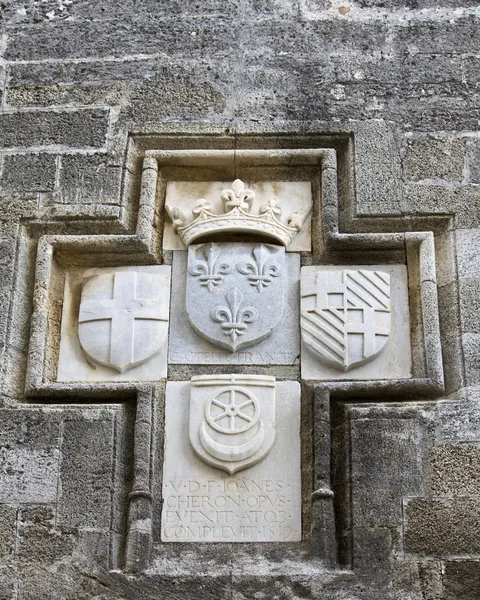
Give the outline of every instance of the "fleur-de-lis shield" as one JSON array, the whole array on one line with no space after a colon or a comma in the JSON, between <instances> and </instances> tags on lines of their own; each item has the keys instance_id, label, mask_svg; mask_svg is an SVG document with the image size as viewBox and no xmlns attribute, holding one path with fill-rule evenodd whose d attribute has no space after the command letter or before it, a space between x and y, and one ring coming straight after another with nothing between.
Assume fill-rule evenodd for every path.
<instances>
[{"instance_id":1,"label":"fleur-de-lis shield","mask_svg":"<svg viewBox=\"0 0 480 600\"><path fill-rule=\"evenodd\" d=\"M270 244L240 243L206 243L189 246L186 293L186 306L189 323L197 335L219 347L234 352L253 345L269 336L282 318L285 299L285 247Z\"/></svg>"}]
</instances>

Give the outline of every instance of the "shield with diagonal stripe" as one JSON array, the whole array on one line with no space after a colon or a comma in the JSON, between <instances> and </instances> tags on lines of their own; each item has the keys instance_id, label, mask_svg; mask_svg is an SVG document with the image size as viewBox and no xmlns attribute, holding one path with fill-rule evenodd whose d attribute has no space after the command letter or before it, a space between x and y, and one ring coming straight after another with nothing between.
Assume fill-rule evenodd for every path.
<instances>
[{"instance_id":1,"label":"shield with diagonal stripe","mask_svg":"<svg viewBox=\"0 0 480 600\"><path fill-rule=\"evenodd\" d=\"M337 369L345 371L369 362L379 355L389 339L391 324L390 275L381 271L363 270L326 270L302 274L301 285L301 325L302 339L309 352L321 362Z\"/></svg>"}]
</instances>

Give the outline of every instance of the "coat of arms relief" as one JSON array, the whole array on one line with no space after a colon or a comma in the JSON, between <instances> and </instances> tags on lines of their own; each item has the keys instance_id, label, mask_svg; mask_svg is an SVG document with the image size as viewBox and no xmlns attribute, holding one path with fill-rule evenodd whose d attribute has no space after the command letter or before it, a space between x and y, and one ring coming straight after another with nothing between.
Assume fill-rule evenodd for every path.
<instances>
[{"instance_id":1,"label":"coat of arms relief","mask_svg":"<svg viewBox=\"0 0 480 600\"><path fill-rule=\"evenodd\" d=\"M162 541L296 541L301 539L300 390L297 381L282 381L272 375L255 373L255 365L300 364L300 335L302 342L301 367L302 379L354 378L388 351L391 334L398 331L392 287L399 274L392 266L363 267L318 265L300 268L300 254L288 251L291 242L302 229L310 210L284 211L295 202L269 196L256 203L255 192L238 179L221 193L221 211L205 198L191 201L191 215L183 208L167 205L167 212L186 249L173 252L173 296L170 304L170 267L124 267L86 271L71 280L79 291L77 303L65 303L64 316L77 309L75 331L64 329L74 351L64 359L83 357L97 381L158 380L167 377L167 365L224 365L199 376L193 368L189 382L170 381L167 386L163 491L166 509L162 514ZM185 360L168 356L165 348L190 344L201 349ZM199 489L205 504L197 527L188 522L191 511L179 510L180 506L196 507ZM220 511L216 501L229 504L236 523L218 522L230 511ZM295 349L290 359L275 358L288 344ZM205 345L218 351L218 359L206 360ZM183 320L190 342L173 325ZM266 505L254 506L259 496ZM246 482L240 494L238 481ZM291 513L282 509L291 502ZM255 496L249 495L251 490L261 491ZM252 365L242 374L244 364Z\"/></svg>"}]
</instances>

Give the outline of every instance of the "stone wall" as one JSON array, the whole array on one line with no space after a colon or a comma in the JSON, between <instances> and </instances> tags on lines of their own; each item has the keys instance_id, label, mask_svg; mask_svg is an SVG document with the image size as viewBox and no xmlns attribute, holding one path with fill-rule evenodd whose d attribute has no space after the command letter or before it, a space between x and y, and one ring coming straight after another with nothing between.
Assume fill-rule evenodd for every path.
<instances>
[{"instance_id":1,"label":"stone wall","mask_svg":"<svg viewBox=\"0 0 480 600\"><path fill-rule=\"evenodd\" d=\"M0 4L0 287L2 402L0 413L0 598L20 600L153 598L379 600L476 600L480 595L480 310L480 110L479 105L480 9L476 0L241 0L221 1L3 0ZM349 386L302 383L302 448L305 544L177 544L167 550L160 540L161 485L165 381L134 386L58 385L52 375L57 360L64 271L72 266L172 263L171 253L161 251L162 203L149 205L146 199L161 197L147 153L184 150L299 149L326 148L338 163L325 166L323 204L314 210L314 263L375 264L385 258L408 265L411 280L412 350L418 369L412 384ZM186 380L199 371L191 366L171 365L168 379ZM335 497L310 498L309 480L316 478L313 491L330 482ZM301 380L298 365L275 369L277 378ZM437 296L441 349L435 336ZM154 518L150 532L141 529L148 514Z\"/></svg>"}]
</instances>

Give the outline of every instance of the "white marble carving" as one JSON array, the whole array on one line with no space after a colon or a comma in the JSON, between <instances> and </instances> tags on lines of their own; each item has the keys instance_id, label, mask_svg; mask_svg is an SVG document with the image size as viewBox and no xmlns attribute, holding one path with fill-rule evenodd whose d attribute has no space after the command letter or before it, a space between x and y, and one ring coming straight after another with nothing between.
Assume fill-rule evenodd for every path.
<instances>
[{"instance_id":1,"label":"white marble carving","mask_svg":"<svg viewBox=\"0 0 480 600\"><path fill-rule=\"evenodd\" d=\"M268 337L281 320L284 310L286 281L285 264L285 250L282 246L268 244L206 243L189 246L186 292L186 308L189 322L194 331L202 338L221 348L234 352L253 345Z\"/></svg>"},{"instance_id":2,"label":"white marble carving","mask_svg":"<svg viewBox=\"0 0 480 600\"><path fill-rule=\"evenodd\" d=\"M319 266L302 268L301 291L302 377L308 379L391 379L411 376L411 367L407 279L406 268L402 265L385 265L381 266Z\"/></svg>"},{"instance_id":3,"label":"white marble carving","mask_svg":"<svg viewBox=\"0 0 480 600\"><path fill-rule=\"evenodd\" d=\"M318 271L314 274L305 275L301 281L301 327L302 339L309 351L322 362L339 370L346 371L371 361L382 351L389 338L391 310L390 295L390 275L382 271L363 270L352 270Z\"/></svg>"},{"instance_id":4,"label":"white marble carving","mask_svg":"<svg viewBox=\"0 0 480 600\"><path fill-rule=\"evenodd\" d=\"M252 396L245 396L243 403L255 398L260 407L257 420L251 404L243 408L252 419L243 430L229 436L247 436L256 431L261 421L265 428L265 446L268 435L268 428L273 419L271 394L274 388L269 387L269 377L260 377L255 381L268 383L267 387L256 388L251 378L235 374L234 381L222 381L221 385L209 386L208 379L217 381L219 377L207 376L204 388L200 385L202 378L195 378L196 384L191 397L191 382L168 382L166 390L165 425L165 445L163 479L163 498L161 538L163 542L289 542L301 540L301 519L302 509L300 455L300 388L298 382L284 381L275 383L275 442L261 460L244 467L232 476L223 466L236 461L225 460L225 450L220 448L222 459L217 459L210 452L217 453L220 449L208 445L209 451L205 450L200 435L201 423L207 421L206 409L222 389L233 387L248 390ZM220 420L212 421L221 428L231 423ZM227 399L221 403L230 406ZM230 434L217 432L225 437ZM252 460L255 455L243 460ZM198 401L194 399L199 392Z\"/></svg>"},{"instance_id":5,"label":"white marble carving","mask_svg":"<svg viewBox=\"0 0 480 600\"><path fill-rule=\"evenodd\" d=\"M278 276L266 275L259 292L251 271L241 273L245 266L256 261L251 249L242 253L241 259L235 269L226 276L218 271L219 265L226 264L219 254L214 269L217 273L210 283L211 294L207 293L209 284L208 277L202 273L188 276L196 280L196 294L201 288L202 294L214 297L224 295L222 304L227 304L225 282L227 278L241 278L241 290L243 295L248 294L249 299L248 304L260 312L257 321L246 325L243 335L238 340L245 338L247 328L255 327L263 317L263 304L257 304L264 296L264 292L278 286L279 280L285 277L285 295L283 315L269 336L248 347L232 352L230 347L221 348L197 334L189 323L185 302L186 292L187 252L175 251L173 256L172 277L172 297L179 300L172 303L170 321L169 350L169 363L174 364L293 364L299 360L300 350L300 330L299 326L300 298L300 272L299 255L295 253L285 253L285 275ZM212 321L211 325L218 328L217 334L225 341L230 340L221 328L221 323ZM204 317L209 314L199 303L198 307ZM199 253L199 259L205 260L205 254ZM215 302L216 307L221 302ZM259 246L252 244L252 248Z\"/></svg>"},{"instance_id":6,"label":"white marble carving","mask_svg":"<svg viewBox=\"0 0 480 600\"><path fill-rule=\"evenodd\" d=\"M76 269L67 272L65 288L59 361L57 380L62 381L112 381L158 379L166 376L166 354L169 313L170 279L170 267L162 266L106 268L84 270Z\"/></svg>"},{"instance_id":7,"label":"white marble carving","mask_svg":"<svg viewBox=\"0 0 480 600\"><path fill-rule=\"evenodd\" d=\"M238 179L231 184L229 189L223 189L220 194L221 206L216 205L209 199L204 198L196 199L190 197L187 208L173 204L175 198L169 197L167 192L166 210L171 222L173 230L178 235L185 247L200 238L221 234L250 234L272 239L288 247L296 236L303 228L311 210L311 205L303 206L298 210L299 202L295 203L296 198L289 198L287 203L289 207L293 204L297 207L295 211L282 219L283 200L273 196L267 198L265 202L259 206L257 215L251 211L255 198L255 192L251 189L247 188L242 180Z\"/></svg>"},{"instance_id":8,"label":"white marble carving","mask_svg":"<svg viewBox=\"0 0 480 600\"><path fill-rule=\"evenodd\" d=\"M191 378L189 433L191 445L198 456L207 463L232 474L249 467L263 460L272 448L275 438L275 378L270 376L244 375L204 375Z\"/></svg>"}]
</instances>

